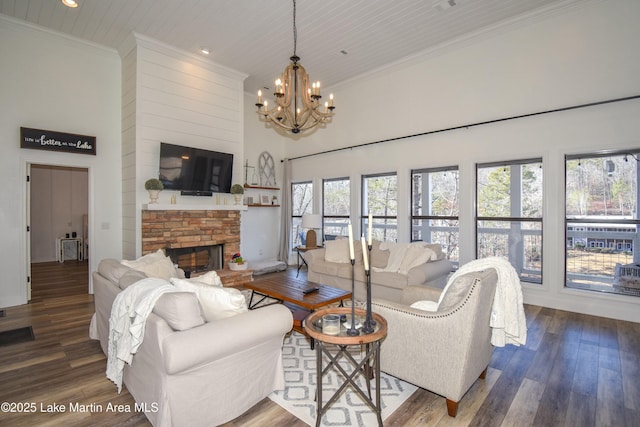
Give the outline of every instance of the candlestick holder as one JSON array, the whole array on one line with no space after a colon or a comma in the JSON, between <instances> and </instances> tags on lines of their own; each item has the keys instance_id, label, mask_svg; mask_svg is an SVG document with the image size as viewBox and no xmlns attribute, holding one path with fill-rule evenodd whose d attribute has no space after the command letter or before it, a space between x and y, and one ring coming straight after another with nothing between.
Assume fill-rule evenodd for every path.
<instances>
[{"instance_id":1,"label":"candlestick holder","mask_svg":"<svg viewBox=\"0 0 640 427\"><path fill-rule=\"evenodd\" d=\"M351 259L352 272L351 283L352 289L351 312L351 321L349 329L345 332L350 336L356 336L360 334L356 328L355 315L355 282L354 278L355 272L355 259Z\"/></svg>"},{"instance_id":2,"label":"candlestick holder","mask_svg":"<svg viewBox=\"0 0 640 427\"><path fill-rule=\"evenodd\" d=\"M369 334L375 331L376 322L373 318L372 314L371 301L371 274L370 270L365 270L367 299L366 304L366 318L363 325L363 332ZM369 264L371 267L371 255L372 245L368 245L369 259Z\"/></svg>"},{"instance_id":3,"label":"candlestick holder","mask_svg":"<svg viewBox=\"0 0 640 427\"><path fill-rule=\"evenodd\" d=\"M375 329L375 322L372 317L371 306L371 284L370 271L365 269L366 283L367 298L366 305L366 318L363 323L362 332L366 334L374 333Z\"/></svg>"}]
</instances>

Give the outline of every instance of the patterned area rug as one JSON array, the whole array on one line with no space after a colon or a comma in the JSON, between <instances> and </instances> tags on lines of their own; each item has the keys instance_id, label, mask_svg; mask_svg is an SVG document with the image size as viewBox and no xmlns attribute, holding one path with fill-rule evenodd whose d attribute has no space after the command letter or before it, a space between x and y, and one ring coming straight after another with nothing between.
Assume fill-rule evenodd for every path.
<instances>
[{"instance_id":1,"label":"patterned area rug","mask_svg":"<svg viewBox=\"0 0 640 427\"><path fill-rule=\"evenodd\" d=\"M316 350L311 350L308 339L301 334L294 332L284 340L283 353L286 386L285 390L274 392L268 397L289 412L310 425L315 426L317 406L314 400L316 388ZM322 426L368 426L377 425L376 417L373 411L351 387L346 387L341 396L322 417ZM383 421L390 415L415 391L417 387L381 372L381 385L382 417ZM335 368L323 377L323 401L327 402L342 383L343 377ZM361 388L366 390L365 380L360 374L356 382ZM341 361L343 368L350 373L352 368L347 361ZM375 402L375 380L371 381L372 393ZM351 352L358 361L360 353L355 345L356 353Z\"/></svg>"}]
</instances>

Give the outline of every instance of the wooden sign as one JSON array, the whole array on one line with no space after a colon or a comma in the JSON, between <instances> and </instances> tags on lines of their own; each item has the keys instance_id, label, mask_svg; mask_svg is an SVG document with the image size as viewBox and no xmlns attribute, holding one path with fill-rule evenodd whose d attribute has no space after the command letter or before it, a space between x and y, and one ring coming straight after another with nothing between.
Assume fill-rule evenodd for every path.
<instances>
[{"instance_id":1,"label":"wooden sign","mask_svg":"<svg viewBox=\"0 0 640 427\"><path fill-rule=\"evenodd\" d=\"M21 148L67 152L96 155L96 137L90 136L44 130L21 127L21 135L20 146Z\"/></svg>"}]
</instances>

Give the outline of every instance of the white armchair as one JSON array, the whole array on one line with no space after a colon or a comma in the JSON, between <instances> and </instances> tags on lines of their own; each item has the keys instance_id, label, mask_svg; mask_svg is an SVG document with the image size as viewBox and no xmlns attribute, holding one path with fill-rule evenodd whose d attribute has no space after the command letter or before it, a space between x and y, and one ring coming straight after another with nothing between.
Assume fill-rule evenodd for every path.
<instances>
[{"instance_id":1,"label":"white armchair","mask_svg":"<svg viewBox=\"0 0 640 427\"><path fill-rule=\"evenodd\" d=\"M411 308L409 305L419 300L438 300L441 291L437 289L426 290L421 287L410 286L404 291L402 303L379 300L372 301L372 310L385 318L388 323L388 334L381 347L381 370L396 377L445 397L449 416L456 417L458 403L464 395L478 378L484 378L492 353L490 319L494 295L498 278L494 269L460 275L445 290L437 310L433 312Z\"/></svg>"}]
</instances>

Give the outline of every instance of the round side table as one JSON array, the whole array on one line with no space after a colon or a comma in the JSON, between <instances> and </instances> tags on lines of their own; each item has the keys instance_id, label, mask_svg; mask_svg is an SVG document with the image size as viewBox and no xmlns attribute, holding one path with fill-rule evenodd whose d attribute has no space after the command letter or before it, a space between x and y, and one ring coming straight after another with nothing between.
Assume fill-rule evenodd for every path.
<instances>
[{"instance_id":1,"label":"round side table","mask_svg":"<svg viewBox=\"0 0 640 427\"><path fill-rule=\"evenodd\" d=\"M347 335L345 326L341 324L340 331L337 335L330 335L322 332L322 317L328 314L346 315L347 321L351 321L351 308L341 307L343 308L329 308L316 311L310 314L305 320L304 329L309 336L315 340L317 379L317 407L316 426L320 425L321 417L338 398L344 389L350 385L376 413L379 426L382 426L380 390L380 350L381 342L387 333L387 321L377 313L372 313L373 319L376 323L373 333L365 334L359 329L360 334L355 336ZM333 367L344 377L344 381L324 405L322 395L322 377ZM348 346L365 345L365 354L361 360L356 360L348 350ZM358 375L363 375L367 386L367 393L359 387L355 381ZM353 368L351 373L345 371L338 361L343 358L349 361ZM356 322L363 321L366 316L365 310L355 308ZM371 397L370 378L375 376L375 384L376 393L375 404ZM323 354L329 358L329 363L323 368Z\"/></svg>"}]
</instances>

